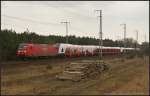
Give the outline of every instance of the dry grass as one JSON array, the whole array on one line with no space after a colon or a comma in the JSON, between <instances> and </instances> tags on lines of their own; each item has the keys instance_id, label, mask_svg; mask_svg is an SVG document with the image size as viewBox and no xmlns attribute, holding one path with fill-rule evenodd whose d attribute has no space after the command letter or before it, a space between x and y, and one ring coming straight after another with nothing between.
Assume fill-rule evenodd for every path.
<instances>
[{"instance_id":1,"label":"dry grass","mask_svg":"<svg viewBox=\"0 0 150 96\"><path fill-rule=\"evenodd\" d=\"M145 59L138 58L130 59L125 59L123 63L120 58L113 58L109 59L104 60L110 64L110 68L111 68L109 71L97 76L96 78L91 78L84 80L80 82L62 81L57 80L54 76L63 70L63 66L69 62L56 62L58 63L53 62L49 63L49 61L44 61L44 65L41 65L42 61L40 62L36 61L37 65L33 64L25 66L15 67L13 65L13 69L10 67L5 67L2 71L1 94L6 95L10 95L8 94L19 95L31 95L46 94L61 95L59 94L76 95L74 94L79 95L85 94L83 95L89 94L93 95L108 94L108 95L113 94L128 94L132 95L139 94L144 94L144 95L148 94L149 86L149 82L148 78L149 74L148 64L149 62L148 58L146 58L146 62L144 61ZM52 69L47 69L48 64L52 65ZM34 63L33 60L32 63Z\"/></svg>"}]
</instances>

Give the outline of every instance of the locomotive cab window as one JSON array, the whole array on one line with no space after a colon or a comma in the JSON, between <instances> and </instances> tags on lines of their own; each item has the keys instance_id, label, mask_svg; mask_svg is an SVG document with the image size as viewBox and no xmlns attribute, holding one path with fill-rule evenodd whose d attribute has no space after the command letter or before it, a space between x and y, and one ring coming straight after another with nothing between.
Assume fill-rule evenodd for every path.
<instances>
[{"instance_id":1,"label":"locomotive cab window","mask_svg":"<svg viewBox=\"0 0 150 96\"><path fill-rule=\"evenodd\" d=\"M25 44L20 44L19 47L19 49L23 49L27 47L27 45Z\"/></svg>"}]
</instances>

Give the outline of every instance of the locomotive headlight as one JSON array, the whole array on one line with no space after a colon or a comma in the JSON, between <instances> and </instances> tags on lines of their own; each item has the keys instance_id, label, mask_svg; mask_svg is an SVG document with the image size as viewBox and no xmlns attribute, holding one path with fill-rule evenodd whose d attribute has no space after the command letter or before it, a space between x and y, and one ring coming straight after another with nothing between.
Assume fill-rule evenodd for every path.
<instances>
[{"instance_id":1,"label":"locomotive headlight","mask_svg":"<svg viewBox=\"0 0 150 96\"><path fill-rule=\"evenodd\" d=\"M18 54L19 53L22 51L18 50Z\"/></svg>"}]
</instances>

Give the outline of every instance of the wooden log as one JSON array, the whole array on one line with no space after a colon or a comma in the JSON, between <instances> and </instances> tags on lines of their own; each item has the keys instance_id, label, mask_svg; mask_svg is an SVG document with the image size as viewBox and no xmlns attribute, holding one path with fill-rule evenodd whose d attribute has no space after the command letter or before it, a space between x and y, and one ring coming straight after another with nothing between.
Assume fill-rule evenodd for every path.
<instances>
[{"instance_id":1,"label":"wooden log","mask_svg":"<svg viewBox=\"0 0 150 96\"><path fill-rule=\"evenodd\" d=\"M99 74L105 70L105 69L103 68L107 66L104 66L104 62L102 61L98 61L100 60L96 61L92 60L94 61L89 60L91 61L87 60L83 60L79 62L73 62L70 64L66 66L65 67L65 68L62 74L58 75L58 78L63 79L75 81L77 81L81 79L90 77L94 77Z\"/></svg>"}]
</instances>

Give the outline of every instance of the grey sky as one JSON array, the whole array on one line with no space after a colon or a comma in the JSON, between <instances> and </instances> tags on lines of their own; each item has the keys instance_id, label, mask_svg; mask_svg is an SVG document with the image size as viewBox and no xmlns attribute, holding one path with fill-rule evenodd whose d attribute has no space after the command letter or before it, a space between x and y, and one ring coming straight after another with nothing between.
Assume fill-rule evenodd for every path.
<instances>
[{"instance_id":1,"label":"grey sky","mask_svg":"<svg viewBox=\"0 0 150 96\"><path fill-rule=\"evenodd\" d=\"M56 35L60 35L65 36L65 25L60 23L61 21L65 21L67 20L71 22L69 26L69 35L84 36L86 36L98 38L99 27L98 23L98 13L94 12L95 9L102 9L103 13L103 34L104 34L103 38L109 38L114 40L123 38L123 26L120 26L120 24L125 23L127 24L127 37L131 37L135 39L135 30L139 30L139 42L143 42L145 40L144 38L144 34L146 34L147 38L146 40L149 41L149 2L147 1L2 1L1 6L1 27L2 29L7 28L11 28L15 30L19 33L23 32L28 27L30 31L43 35L49 35L51 34Z\"/></svg>"}]
</instances>

